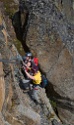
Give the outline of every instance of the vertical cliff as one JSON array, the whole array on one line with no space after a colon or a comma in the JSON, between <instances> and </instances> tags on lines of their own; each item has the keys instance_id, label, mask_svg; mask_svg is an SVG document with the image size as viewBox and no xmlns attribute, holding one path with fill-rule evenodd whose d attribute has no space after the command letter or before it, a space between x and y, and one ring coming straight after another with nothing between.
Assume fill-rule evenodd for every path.
<instances>
[{"instance_id":1,"label":"vertical cliff","mask_svg":"<svg viewBox=\"0 0 74 125\"><path fill-rule=\"evenodd\" d=\"M20 80L18 76L20 76L20 65L16 63L18 62L16 59L14 64L10 63L0 63L1 75L0 79L1 83L0 91L1 95L0 110L1 108L0 119L0 123L3 125L40 125L45 125L43 124L50 125L57 125L61 124L59 120L59 117L63 124L64 123L72 125L74 124L74 69L74 34L73 15L72 17L74 7L73 2L74 1L64 0L29 0L21 0L20 3L19 8L16 13L11 13L9 17L13 17L12 20L14 28L15 28L16 36L21 42L24 48L24 50L30 50L33 54L38 56L39 60L40 69L44 72L45 72L48 79L49 80L49 84L46 89L48 97L50 97L53 103L55 103L55 107L58 118L56 115L50 103L50 101L47 97L44 89L40 89L41 105L36 105L30 98L28 94L29 93L23 93L21 88L20 87ZM9 60L15 57L19 54L16 48L13 44L13 39L15 39L15 34L12 27L9 22L7 15L5 16L4 17L3 12L0 17L0 48L1 58ZM14 11L14 4L10 4L10 8L12 6ZM22 76L24 78L23 74L21 72ZM9 29L7 33L7 29L8 28ZM15 2L18 3L18 0ZM17 22L17 18L18 16L18 20ZM6 20L6 25L5 23ZM57 121L54 120L56 119Z\"/></svg>"},{"instance_id":2,"label":"vertical cliff","mask_svg":"<svg viewBox=\"0 0 74 125\"><path fill-rule=\"evenodd\" d=\"M61 12L62 14L66 16L66 19L70 22L68 23L73 23L74 25L74 15L73 17L74 13L74 1L72 0L64 0L66 1L62 0L53 0L55 4Z\"/></svg>"},{"instance_id":3,"label":"vertical cliff","mask_svg":"<svg viewBox=\"0 0 74 125\"><path fill-rule=\"evenodd\" d=\"M56 122L57 124L61 124L61 122L54 111L51 105L49 98L47 98L46 94L45 89L41 88L39 90L39 95L41 102L40 104L35 103L30 96L29 90L28 90L23 93L24 87L22 87L22 79L24 79L24 76L21 71L21 64L19 60L18 61L18 56L20 56L20 53L19 55L18 51L13 43L13 40L11 36L10 38L10 34L14 39L13 33L14 31L12 27L12 32L11 30L9 33L9 30L11 26L11 21L8 19L7 21L6 18L7 17L0 9L0 85L1 83L0 90L0 124L3 125L45 125L43 124L52 125ZM2 6L2 10L3 8L5 6ZM9 24L8 27L7 28L7 24ZM53 120L53 124L52 122Z\"/></svg>"},{"instance_id":4,"label":"vertical cliff","mask_svg":"<svg viewBox=\"0 0 74 125\"><path fill-rule=\"evenodd\" d=\"M73 68L74 62L74 32L73 27L74 29L73 20L73 15L72 17L73 9L73 1L60 1L54 0L56 1L46 0L30 0L23 0L24 12L25 10L28 12L28 16L26 24L24 31L24 35L23 36L24 40L33 54L35 54L38 56L39 60L40 68L45 72L50 83L49 84L49 88L47 88L47 91L52 98L56 101L58 112L58 114L62 121L66 123L74 124L74 96L73 98L74 92L74 73L73 75L74 66Z\"/></svg>"}]
</instances>

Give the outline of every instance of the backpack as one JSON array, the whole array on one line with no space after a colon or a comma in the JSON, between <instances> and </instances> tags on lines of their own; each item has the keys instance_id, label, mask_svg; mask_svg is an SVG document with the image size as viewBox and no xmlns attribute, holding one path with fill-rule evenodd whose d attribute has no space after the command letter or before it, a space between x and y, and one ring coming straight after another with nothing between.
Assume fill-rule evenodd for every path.
<instances>
[{"instance_id":1,"label":"backpack","mask_svg":"<svg viewBox=\"0 0 74 125\"><path fill-rule=\"evenodd\" d=\"M42 77L41 87L44 88L45 88L48 83L48 81L45 75L43 73L41 77Z\"/></svg>"},{"instance_id":2,"label":"backpack","mask_svg":"<svg viewBox=\"0 0 74 125\"><path fill-rule=\"evenodd\" d=\"M36 57L33 58L33 62L37 67L38 65L38 58Z\"/></svg>"}]
</instances>

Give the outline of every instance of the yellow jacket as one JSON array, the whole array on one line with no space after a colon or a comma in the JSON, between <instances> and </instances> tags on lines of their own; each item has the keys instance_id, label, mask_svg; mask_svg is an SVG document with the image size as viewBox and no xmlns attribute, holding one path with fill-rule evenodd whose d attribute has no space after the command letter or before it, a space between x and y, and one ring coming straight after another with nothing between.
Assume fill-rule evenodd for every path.
<instances>
[{"instance_id":1,"label":"yellow jacket","mask_svg":"<svg viewBox=\"0 0 74 125\"><path fill-rule=\"evenodd\" d=\"M41 78L41 74L39 70L34 76L35 80L33 80L33 83L36 84L40 84L42 79Z\"/></svg>"}]
</instances>

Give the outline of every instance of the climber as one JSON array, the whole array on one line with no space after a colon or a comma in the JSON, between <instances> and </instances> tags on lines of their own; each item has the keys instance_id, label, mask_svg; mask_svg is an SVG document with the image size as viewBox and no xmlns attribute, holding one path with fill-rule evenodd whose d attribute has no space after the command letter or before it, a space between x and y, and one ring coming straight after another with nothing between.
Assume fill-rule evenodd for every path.
<instances>
[{"instance_id":1,"label":"climber","mask_svg":"<svg viewBox=\"0 0 74 125\"><path fill-rule=\"evenodd\" d=\"M34 69L34 73L33 76L31 75L25 70L26 75L31 79L32 79L33 85L32 94L31 92L32 95L31 96L35 101L39 103L40 101L38 95L38 89L40 88L41 78L41 74L39 70L38 69Z\"/></svg>"},{"instance_id":2,"label":"climber","mask_svg":"<svg viewBox=\"0 0 74 125\"><path fill-rule=\"evenodd\" d=\"M32 75L31 70L32 72L31 67L31 62L29 60L26 65L27 66L23 65L22 67L25 74L25 79L22 79L22 82L25 89L28 89L26 88L30 89L31 79L26 75L25 70L30 74ZM23 92L24 92L24 91L23 90Z\"/></svg>"},{"instance_id":3,"label":"climber","mask_svg":"<svg viewBox=\"0 0 74 125\"><path fill-rule=\"evenodd\" d=\"M33 58L32 55L32 53L28 52L27 51L26 56L23 57L24 62L23 63L23 70L25 73L25 69L32 77L34 74L36 69L38 72L39 67L38 69L38 58L36 57ZM32 79L26 75L26 72L24 75L27 80L29 80L30 86L29 84L29 89L31 84ZM24 80L25 85L26 84L26 80Z\"/></svg>"},{"instance_id":4,"label":"climber","mask_svg":"<svg viewBox=\"0 0 74 125\"><path fill-rule=\"evenodd\" d=\"M27 62L32 60L32 53L28 52L27 52L25 56L22 57L24 62L23 61L23 65L27 64Z\"/></svg>"},{"instance_id":5,"label":"climber","mask_svg":"<svg viewBox=\"0 0 74 125\"><path fill-rule=\"evenodd\" d=\"M32 54L33 53L27 52L25 56L21 58L23 58L23 66L22 67L24 72L24 68L25 69L31 73L31 67L32 63L31 62L32 58ZM24 76L27 78L29 77ZM25 75L25 74L24 73L24 75Z\"/></svg>"},{"instance_id":6,"label":"climber","mask_svg":"<svg viewBox=\"0 0 74 125\"><path fill-rule=\"evenodd\" d=\"M31 61L28 61L27 64L23 65L22 67L24 71L25 71L25 70L31 74L32 72L32 65ZM27 78L28 78L28 77L27 76Z\"/></svg>"},{"instance_id":7,"label":"climber","mask_svg":"<svg viewBox=\"0 0 74 125\"><path fill-rule=\"evenodd\" d=\"M27 55L23 57L23 67L27 67L25 68L29 69L28 64L27 64L29 60L31 62L31 66L30 69L31 73L33 73L35 68L36 69L38 70L39 69L38 62L38 58L37 57L33 57L32 55L33 54L29 52L25 54Z\"/></svg>"}]
</instances>

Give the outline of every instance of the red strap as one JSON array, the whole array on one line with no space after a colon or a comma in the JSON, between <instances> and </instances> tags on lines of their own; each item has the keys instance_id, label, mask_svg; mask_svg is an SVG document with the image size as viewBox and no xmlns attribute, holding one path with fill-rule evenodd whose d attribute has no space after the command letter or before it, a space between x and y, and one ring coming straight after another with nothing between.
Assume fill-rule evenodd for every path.
<instances>
[{"instance_id":1,"label":"red strap","mask_svg":"<svg viewBox=\"0 0 74 125\"><path fill-rule=\"evenodd\" d=\"M34 90L38 90L38 88L34 88Z\"/></svg>"}]
</instances>

